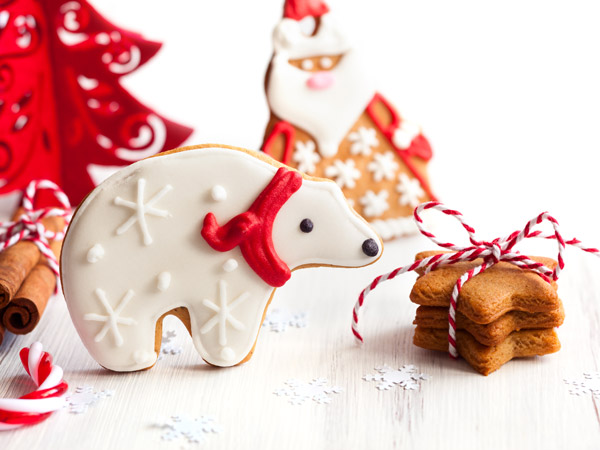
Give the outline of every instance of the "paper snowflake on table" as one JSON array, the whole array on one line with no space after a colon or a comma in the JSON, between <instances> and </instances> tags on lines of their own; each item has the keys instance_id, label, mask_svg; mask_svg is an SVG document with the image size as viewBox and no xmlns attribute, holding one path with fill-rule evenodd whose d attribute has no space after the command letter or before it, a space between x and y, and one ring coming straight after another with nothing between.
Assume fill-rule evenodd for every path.
<instances>
[{"instance_id":1,"label":"paper snowflake on table","mask_svg":"<svg viewBox=\"0 0 600 450\"><path fill-rule=\"evenodd\" d=\"M589 394L596 398L600 398L600 372L594 373L584 373L582 378L574 380L565 379L564 381L569 387L569 394L574 395L580 396Z\"/></svg>"},{"instance_id":2,"label":"paper snowflake on table","mask_svg":"<svg viewBox=\"0 0 600 450\"><path fill-rule=\"evenodd\" d=\"M376 130L372 128L359 127L359 128L356 132L352 132L348 135L348 139L352 142L350 149L351 154L357 155L361 154L367 156L371 154L372 148L378 146L379 142L376 136Z\"/></svg>"},{"instance_id":3,"label":"paper snowflake on table","mask_svg":"<svg viewBox=\"0 0 600 450\"><path fill-rule=\"evenodd\" d=\"M335 394L342 392L342 388L338 386L327 386L328 381L324 378L318 378L308 383L293 379L285 382L288 387L276 390L274 394L278 396L285 396L289 397L289 402L294 405L299 405L303 404L308 400L312 400L320 404L328 404L331 402L331 398L328 394L337 393Z\"/></svg>"},{"instance_id":4,"label":"paper snowflake on table","mask_svg":"<svg viewBox=\"0 0 600 450\"><path fill-rule=\"evenodd\" d=\"M213 418L204 416L194 419L177 415L156 424L155 426L167 430L161 437L163 440L172 441L185 438L189 444L201 443L205 442L208 435L221 432L222 428L215 422Z\"/></svg>"},{"instance_id":5,"label":"paper snowflake on table","mask_svg":"<svg viewBox=\"0 0 600 450\"><path fill-rule=\"evenodd\" d=\"M276 309L268 311L262 326L270 328L270 331L279 333L286 331L288 327L303 328L307 326L307 314L303 312L294 314L287 311Z\"/></svg>"},{"instance_id":6,"label":"paper snowflake on table","mask_svg":"<svg viewBox=\"0 0 600 450\"><path fill-rule=\"evenodd\" d=\"M297 141L295 145L295 151L292 158L298 165L297 167L299 171L309 174L315 173L316 165L320 160L320 156L316 151L316 146L314 142L309 140L305 142Z\"/></svg>"},{"instance_id":7,"label":"paper snowflake on table","mask_svg":"<svg viewBox=\"0 0 600 450\"><path fill-rule=\"evenodd\" d=\"M103 390L99 392L94 392L93 386L89 386L80 386L76 388L74 393L67 395L66 400L70 413L77 414L85 413L89 407L95 405L102 399L112 396L114 392L109 390Z\"/></svg>"},{"instance_id":8,"label":"paper snowflake on table","mask_svg":"<svg viewBox=\"0 0 600 450\"><path fill-rule=\"evenodd\" d=\"M161 345L160 354L158 359L162 359L162 355L176 355L180 354L183 350L182 346L178 345L175 345L174 340L177 335L176 331L170 330L162 335L162 340Z\"/></svg>"},{"instance_id":9,"label":"paper snowflake on table","mask_svg":"<svg viewBox=\"0 0 600 450\"><path fill-rule=\"evenodd\" d=\"M429 377L422 373L418 373L418 368L413 365L405 365L398 369L393 369L385 364L384 366L375 368L378 374L369 374L362 377L366 381L380 381L375 387L380 390L390 390L395 384L407 390L416 390L420 385L420 381L429 379Z\"/></svg>"}]
</instances>

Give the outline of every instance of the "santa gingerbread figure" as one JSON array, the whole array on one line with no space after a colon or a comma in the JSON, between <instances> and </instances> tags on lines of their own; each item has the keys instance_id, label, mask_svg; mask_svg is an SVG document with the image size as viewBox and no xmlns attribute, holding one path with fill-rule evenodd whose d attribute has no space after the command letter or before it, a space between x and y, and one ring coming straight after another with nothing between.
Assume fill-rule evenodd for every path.
<instances>
[{"instance_id":1,"label":"santa gingerbread figure","mask_svg":"<svg viewBox=\"0 0 600 450\"><path fill-rule=\"evenodd\" d=\"M411 217L413 209L422 202L435 199L426 174L426 166L432 155L431 147L419 128L403 119L383 96L376 92L366 66L348 40L336 27L326 4L319 0L286 0L283 18L273 32L274 53L266 77L265 85L267 98L271 113L262 148L264 152L284 163L310 175L332 179L339 185L357 212L367 219L384 239L388 240L417 230ZM314 21L314 30L307 32L305 24Z\"/></svg>"}]
</instances>

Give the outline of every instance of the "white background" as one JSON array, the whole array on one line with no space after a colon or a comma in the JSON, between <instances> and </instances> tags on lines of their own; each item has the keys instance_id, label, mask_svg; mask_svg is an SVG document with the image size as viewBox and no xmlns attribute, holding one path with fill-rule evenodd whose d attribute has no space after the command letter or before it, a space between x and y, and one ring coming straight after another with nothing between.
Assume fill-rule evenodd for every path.
<instances>
[{"instance_id":1,"label":"white background","mask_svg":"<svg viewBox=\"0 0 600 450\"><path fill-rule=\"evenodd\" d=\"M71 387L87 384L116 393L80 417L61 412L38 427L0 436L0 448L80 448L83 442L91 448L148 448L161 446L160 431L150 427L154 420L173 414L214 415L225 431L210 438L203 448L455 448L599 448L598 400L571 396L561 379L599 370L600 310L600 262L570 249L559 291L568 317L558 332L564 349L554 355L511 363L486 378L475 373L463 362L451 362L443 355L418 349L412 345L414 306L407 299L414 275L386 284L370 296L361 326L367 341L361 349L354 346L349 329L350 312L359 291L374 276L411 261L415 252L434 247L420 236L388 245L381 262L361 271L303 270L275 295L273 306L309 313L309 327L277 335L263 331L251 362L229 370L211 370L201 363L182 327L177 328L185 349L181 356L167 357L150 371L116 376L98 367L80 343L61 300L56 299L32 336L7 338L0 352L0 397L23 395L25 388L13 378L21 372L16 354L19 348L40 338L63 368ZM550 210L562 224L565 237L577 236L593 245L600 245L597 202L600 141L600 48L599 4L595 1L445 1L330 0L329 5L367 55L382 92L409 119L421 122L436 154L429 168L433 186L443 202L461 211L486 239L513 231L542 210ZM164 43L162 50L145 67L125 78L123 83L140 100L170 118L196 128L188 144L216 142L258 149L268 117L262 79L271 55L271 32L281 15L282 0L169 0L94 0L94 5L114 23ZM270 394L289 378L309 379L323 375L346 390L333 396L332 404L295 407ZM380 392L360 378L385 362L393 366L413 363L433 377L417 391ZM453 236L458 230L438 226L438 235ZM547 244L540 252L553 256L556 250Z\"/></svg>"}]
</instances>

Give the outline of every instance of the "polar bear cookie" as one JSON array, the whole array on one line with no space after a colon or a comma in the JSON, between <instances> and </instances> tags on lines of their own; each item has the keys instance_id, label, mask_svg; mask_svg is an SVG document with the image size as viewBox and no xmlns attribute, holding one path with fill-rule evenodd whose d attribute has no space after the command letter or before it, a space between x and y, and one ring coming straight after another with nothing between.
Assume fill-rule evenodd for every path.
<instances>
[{"instance_id":1,"label":"polar bear cookie","mask_svg":"<svg viewBox=\"0 0 600 450\"><path fill-rule=\"evenodd\" d=\"M65 238L61 258L62 286L72 320L83 342L94 359L104 367L116 371L136 371L154 366L160 346L162 318L173 313L185 323L202 358L210 364L225 367L242 363L250 358L267 308L276 288L286 283L294 269L317 265L358 267L370 264L380 257L382 245L374 231L348 204L339 187L331 181L309 177L287 167L258 152L221 146L205 145L174 150L133 164L118 172L92 191L75 213Z\"/></svg>"}]
</instances>

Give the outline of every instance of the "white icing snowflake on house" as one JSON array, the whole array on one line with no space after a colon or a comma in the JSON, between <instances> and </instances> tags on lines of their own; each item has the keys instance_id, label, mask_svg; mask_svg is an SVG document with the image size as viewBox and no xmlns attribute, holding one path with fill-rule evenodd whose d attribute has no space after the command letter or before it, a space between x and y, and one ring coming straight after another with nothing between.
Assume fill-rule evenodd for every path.
<instances>
[{"instance_id":1,"label":"white icing snowflake on house","mask_svg":"<svg viewBox=\"0 0 600 450\"><path fill-rule=\"evenodd\" d=\"M262 326L270 328L270 331L279 333L286 331L288 327L303 328L307 326L307 315L305 312L297 313L291 313L287 311L276 309L268 311Z\"/></svg>"},{"instance_id":2,"label":"white icing snowflake on house","mask_svg":"<svg viewBox=\"0 0 600 450\"><path fill-rule=\"evenodd\" d=\"M356 187L356 180L360 178L361 174L359 170L355 166L355 160L349 159L344 162L340 160L335 160L332 166L327 167L325 171L325 175L330 178L333 178L340 188L346 187L350 189Z\"/></svg>"},{"instance_id":3,"label":"white icing snowflake on house","mask_svg":"<svg viewBox=\"0 0 600 450\"><path fill-rule=\"evenodd\" d=\"M384 366L375 368L378 374L369 374L362 377L366 381L380 381L375 387L380 390L388 390L396 385L408 390L416 390L420 385L420 381L429 379L429 377L422 373L418 373L417 367L413 365L405 365L398 369L393 369L385 364Z\"/></svg>"},{"instance_id":4,"label":"white icing snowflake on house","mask_svg":"<svg viewBox=\"0 0 600 450\"><path fill-rule=\"evenodd\" d=\"M185 439L187 444L196 444L205 442L209 435L221 432L222 428L215 422L214 418L203 416L194 419L178 415L155 424L155 427L160 428L165 430L161 437L164 441L172 441Z\"/></svg>"},{"instance_id":5,"label":"white icing snowflake on house","mask_svg":"<svg viewBox=\"0 0 600 450\"><path fill-rule=\"evenodd\" d=\"M381 216L389 207L387 200L389 194L387 190L382 190L377 194L370 190L368 190L363 197L359 199L360 204L363 205L363 212L366 217L374 217Z\"/></svg>"},{"instance_id":6,"label":"white icing snowflake on house","mask_svg":"<svg viewBox=\"0 0 600 450\"><path fill-rule=\"evenodd\" d=\"M153 205L172 189L172 185L166 185L148 201L144 203L146 180L140 177L137 184L137 193L135 201L124 200L120 197L114 198L114 204L118 206L124 206L134 211L130 218L117 228L116 235L122 235L137 222L143 237L143 241L146 246L152 244L153 240L149 232L146 215L161 217L163 218L170 217L170 213L168 211L155 208Z\"/></svg>"},{"instance_id":7,"label":"white icing snowflake on house","mask_svg":"<svg viewBox=\"0 0 600 450\"><path fill-rule=\"evenodd\" d=\"M95 405L102 399L112 396L115 392L108 390L103 390L99 392L95 392L92 386L84 385L86 386L80 386L76 388L74 393L67 395L66 400L70 413L77 414L85 413L89 407Z\"/></svg>"},{"instance_id":8,"label":"white icing snowflake on house","mask_svg":"<svg viewBox=\"0 0 600 450\"><path fill-rule=\"evenodd\" d=\"M316 168L316 164L320 161L320 157L316 150L316 146L314 142L309 140L305 142L297 141L295 144L295 151L292 158L294 162L298 163L297 169L308 174L313 174Z\"/></svg>"},{"instance_id":9,"label":"white icing snowflake on house","mask_svg":"<svg viewBox=\"0 0 600 450\"><path fill-rule=\"evenodd\" d=\"M419 198L423 196L424 192L420 184L418 179L414 178L410 178L404 173L399 174L399 183L396 188L397 191L400 195L399 201L400 205L404 206L408 205L412 207L418 206L420 202Z\"/></svg>"},{"instance_id":10,"label":"white icing snowflake on house","mask_svg":"<svg viewBox=\"0 0 600 450\"><path fill-rule=\"evenodd\" d=\"M394 178L399 166L397 161L395 160L396 156L390 151L387 152L375 154L373 160L367 165L367 169L373 174L373 178L377 183L384 179L391 180Z\"/></svg>"},{"instance_id":11,"label":"white icing snowflake on house","mask_svg":"<svg viewBox=\"0 0 600 450\"><path fill-rule=\"evenodd\" d=\"M293 379L285 382L288 387L276 390L274 394L278 396L285 396L289 397L289 402L294 405L299 405L303 404L308 400L312 400L320 404L329 404L331 401L329 394L338 393L342 392L342 388L338 386L328 386L326 378L318 378L308 383Z\"/></svg>"},{"instance_id":12,"label":"white icing snowflake on house","mask_svg":"<svg viewBox=\"0 0 600 450\"><path fill-rule=\"evenodd\" d=\"M371 154L372 148L377 147L379 142L376 136L376 130L372 128L360 127L356 132L352 132L348 135L348 139L352 142L350 149L351 154L358 155L363 155L367 156Z\"/></svg>"},{"instance_id":13,"label":"white icing snowflake on house","mask_svg":"<svg viewBox=\"0 0 600 450\"><path fill-rule=\"evenodd\" d=\"M400 125L400 127L396 129L393 135L392 140L393 144L397 147L402 150L408 149L411 145L414 139L421 133L421 128L417 125L403 120Z\"/></svg>"},{"instance_id":14,"label":"white icing snowflake on house","mask_svg":"<svg viewBox=\"0 0 600 450\"><path fill-rule=\"evenodd\" d=\"M569 386L569 390L570 394L579 396L586 395L590 395L595 398L600 399L600 373L596 372L597 373L584 373L582 378L572 380L565 379L564 382Z\"/></svg>"},{"instance_id":15,"label":"white icing snowflake on house","mask_svg":"<svg viewBox=\"0 0 600 450\"><path fill-rule=\"evenodd\" d=\"M170 330L162 335L162 339L159 359L161 359L163 355L176 355L181 354L183 350L182 346L176 344L174 341L177 336L176 330Z\"/></svg>"}]
</instances>

